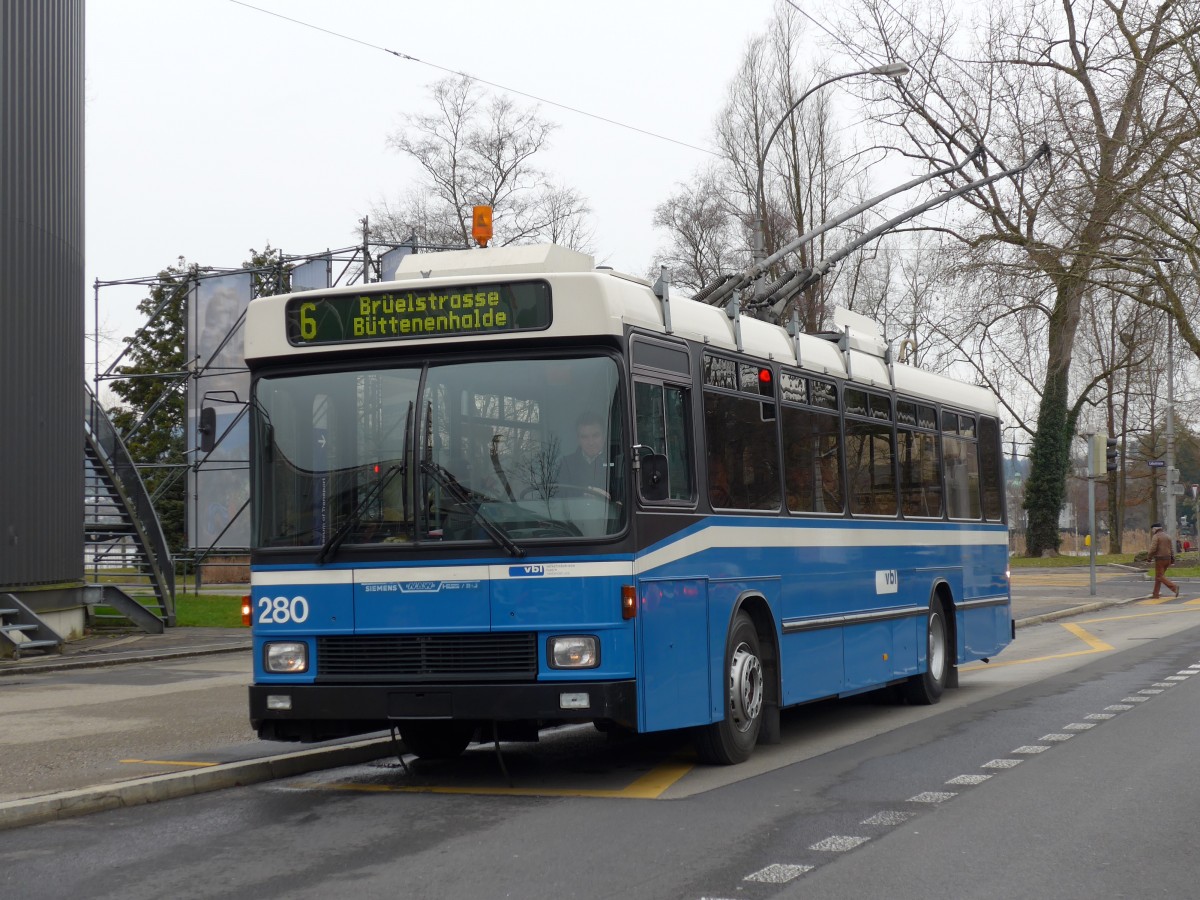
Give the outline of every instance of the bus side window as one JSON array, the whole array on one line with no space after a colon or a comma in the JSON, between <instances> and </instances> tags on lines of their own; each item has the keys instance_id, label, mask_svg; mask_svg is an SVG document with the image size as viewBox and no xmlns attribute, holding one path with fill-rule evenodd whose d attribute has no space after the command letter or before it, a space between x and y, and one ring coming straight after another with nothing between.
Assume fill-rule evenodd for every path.
<instances>
[{"instance_id":1,"label":"bus side window","mask_svg":"<svg viewBox=\"0 0 1200 900\"><path fill-rule=\"evenodd\" d=\"M650 494L643 492L643 499L653 502L668 501L691 501L694 495L694 481L691 463L692 456L688 418L688 389L679 386L638 380L634 385L635 407L635 443L649 449L639 450L642 455L652 454L663 459L655 460L655 467L658 478ZM639 479L639 491L643 487Z\"/></svg>"},{"instance_id":2,"label":"bus side window","mask_svg":"<svg viewBox=\"0 0 1200 900\"><path fill-rule=\"evenodd\" d=\"M708 450L710 504L715 508L778 510L781 500L777 430L773 421L763 422L761 415L761 401L745 395L706 390L704 394L705 434Z\"/></svg>"}]
</instances>

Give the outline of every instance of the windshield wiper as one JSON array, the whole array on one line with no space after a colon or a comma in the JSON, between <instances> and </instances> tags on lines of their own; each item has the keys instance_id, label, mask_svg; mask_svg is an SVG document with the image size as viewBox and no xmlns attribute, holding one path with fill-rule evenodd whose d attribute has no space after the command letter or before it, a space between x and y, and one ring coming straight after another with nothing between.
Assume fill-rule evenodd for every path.
<instances>
[{"instance_id":1,"label":"windshield wiper","mask_svg":"<svg viewBox=\"0 0 1200 900\"><path fill-rule=\"evenodd\" d=\"M484 514L481 509L481 501L476 499L472 492L461 484L443 465L426 459L420 462L421 470L435 480L455 501L469 510L473 517L495 542L516 557L525 557L526 551L519 546L503 531L501 527Z\"/></svg>"},{"instance_id":2,"label":"windshield wiper","mask_svg":"<svg viewBox=\"0 0 1200 900\"><path fill-rule=\"evenodd\" d=\"M344 541L354 527L359 524L363 515L368 507L382 492L395 476L402 471L402 466L392 465L385 472L372 488L367 492L351 514L332 536L327 540L318 553L314 561L316 565L322 565L338 548Z\"/></svg>"}]
</instances>

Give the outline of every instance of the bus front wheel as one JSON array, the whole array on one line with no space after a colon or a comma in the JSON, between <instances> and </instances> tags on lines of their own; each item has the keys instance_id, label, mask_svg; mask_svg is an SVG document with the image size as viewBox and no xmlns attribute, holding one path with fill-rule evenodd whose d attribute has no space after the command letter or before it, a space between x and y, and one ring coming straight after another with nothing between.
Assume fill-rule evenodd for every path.
<instances>
[{"instance_id":1,"label":"bus front wheel","mask_svg":"<svg viewBox=\"0 0 1200 900\"><path fill-rule=\"evenodd\" d=\"M399 727L400 735L407 751L424 760L444 760L458 757L470 742L474 734L474 724L470 722L435 720L404 721Z\"/></svg>"},{"instance_id":2,"label":"bus front wheel","mask_svg":"<svg viewBox=\"0 0 1200 900\"><path fill-rule=\"evenodd\" d=\"M750 616L740 611L734 619L727 641L725 665L726 678L723 719L697 729L696 747L699 758L707 764L728 765L743 762L751 755L761 730L764 698L764 673L758 635Z\"/></svg>"},{"instance_id":3,"label":"bus front wheel","mask_svg":"<svg viewBox=\"0 0 1200 900\"><path fill-rule=\"evenodd\" d=\"M924 673L912 677L904 684L904 694L909 703L920 705L931 705L937 703L945 689L950 662L950 649L944 611L940 602L935 599L931 603L927 619L926 637L927 647L927 667Z\"/></svg>"}]
</instances>

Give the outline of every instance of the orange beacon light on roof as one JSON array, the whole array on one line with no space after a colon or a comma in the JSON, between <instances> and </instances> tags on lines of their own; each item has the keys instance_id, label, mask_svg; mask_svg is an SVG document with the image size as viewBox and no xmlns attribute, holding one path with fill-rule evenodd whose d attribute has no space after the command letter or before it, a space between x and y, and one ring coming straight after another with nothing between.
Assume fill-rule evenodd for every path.
<instances>
[{"instance_id":1,"label":"orange beacon light on roof","mask_svg":"<svg viewBox=\"0 0 1200 900\"><path fill-rule=\"evenodd\" d=\"M473 219L472 236L481 247L486 247L493 235L492 220L493 211L491 206L473 206Z\"/></svg>"}]
</instances>

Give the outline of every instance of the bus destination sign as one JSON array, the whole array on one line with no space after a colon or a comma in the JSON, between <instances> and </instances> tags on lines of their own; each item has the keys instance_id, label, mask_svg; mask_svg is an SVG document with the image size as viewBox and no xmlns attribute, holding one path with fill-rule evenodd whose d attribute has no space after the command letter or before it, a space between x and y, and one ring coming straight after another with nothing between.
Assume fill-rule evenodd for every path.
<instances>
[{"instance_id":1,"label":"bus destination sign","mask_svg":"<svg viewBox=\"0 0 1200 900\"><path fill-rule=\"evenodd\" d=\"M287 302L285 317L288 341L293 345L306 345L506 333L546 329L551 323L550 285L542 281L412 289L392 288L316 297L297 297Z\"/></svg>"}]
</instances>

